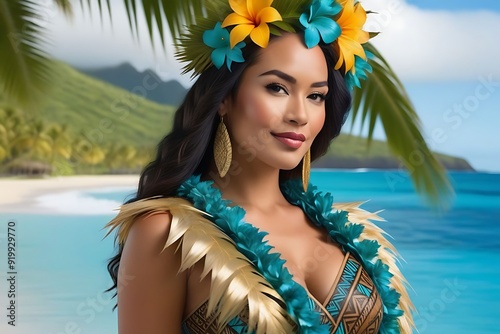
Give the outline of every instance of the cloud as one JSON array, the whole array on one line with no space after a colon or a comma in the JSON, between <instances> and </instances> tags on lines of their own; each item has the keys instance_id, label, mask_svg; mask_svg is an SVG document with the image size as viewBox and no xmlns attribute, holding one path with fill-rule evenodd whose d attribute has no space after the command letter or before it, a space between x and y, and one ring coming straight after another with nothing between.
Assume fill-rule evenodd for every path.
<instances>
[{"instance_id":1,"label":"cloud","mask_svg":"<svg viewBox=\"0 0 500 334\"><path fill-rule=\"evenodd\" d=\"M380 35L373 39L373 43L382 53L404 81L447 81L458 80L463 81L476 80L480 76L492 75L496 78L500 78L500 67L496 64L500 56L500 43L498 43L498 33L500 29L500 13L489 11L465 11L423 10L400 0L381 1L377 0L366 0L362 2L364 7L378 13L370 14L365 29L373 31L381 31Z\"/></svg>"},{"instance_id":2,"label":"cloud","mask_svg":"<svg viewBox=\"0 0 500 334\"><path fill-rule=\"evenodd\" d=\"M370 15L365 29L373 31L381 31L380 35L372 40L374 45L380 50L403 81L465 81L476 80L480 76L492 75L496 78L500 78L500 67L496 64L500 56L500 43L498 43L498 33L500 29L500 13L489 11L462 11L424 10L409 4L403 0L362 0L363 6L368 10L379 12ZM161 49L157 35L155 39L158 49L155 53L150 45L146 23L141 12L138 16L140 29L139 43L132 38L123 2L112 2L113 10L113 29L104 10L104 23L100 23L96 4L91 19L87 10L82 13L79 6L75 6L75 18L71 24L61 14L53 15L47 27L53 46L48 49L51 54L76 66L93 67L113 64L128 61L141 71L147 68L157 69L163 79L177 78L186 85L190 84L189 75L180 76L182 65L175 61L171 39L167 40L168 49L166 55Z\"/></svg>"},{"instance_id":3,"label":"cloud","mask_svg":"<svg viewBox=\"0 0 500 334\"><path fill-rule=\"evenodd\" d=\"M85 68L92 68L113 65L125 62L129 62L139 70L154 69L164 80L175 79L179 80L186 85L190 85L189 76L180 76L182 65L175 60L173 44L169 33L165 33L167 49L165 53L157 33L154 37L155 47L152 48L146 22L143 16L142 9L138 7L139 38L134 38L130 29L125 7L122 2L114 1L112 5L113 20L111 25L107 8L103 6L103 19L101 23L97 4L93 4L91 12L86 6L83 12L79 5L74 5L74 18L69 20L48 4L44 6L42 19L44 20L50 42L46 49L48 53L75 66Z\"/></svg>"}]
</instances>

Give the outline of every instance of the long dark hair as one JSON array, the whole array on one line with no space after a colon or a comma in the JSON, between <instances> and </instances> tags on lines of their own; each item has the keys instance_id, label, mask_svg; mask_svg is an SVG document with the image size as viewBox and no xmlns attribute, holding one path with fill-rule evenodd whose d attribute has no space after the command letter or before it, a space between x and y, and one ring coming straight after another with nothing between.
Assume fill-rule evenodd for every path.
<instances>
[{"instance_id":1,"label":"long dark hair","mask_svg":"<svg viewBox=\"0 0 500 334\"><path fill-rule=\"evenodd\" d=\"M170 133L163 138L158 145L155 159L146 166L141 174L136 197L128 201L127 203L154 196L174 196L179 185L194 174L204 174L209 168L213 159L213 145L214 135L219 121L218 112L221 104L228 95L236 96L239 86L239 82L245 69L257 61L260 48L251 43L243 49L245 63L233 63L231 72L224 65L220 70L213 66L202 73L187 94L183 102L176 112L173 127ZM311 146L311 162L326 154L331 141L338 135L347 116L351 101L351 97L340 71L334 69L337 58L336 52L331 45L320 45L327 63L329 92L325 101L325 120L324 125ZM118 270L123 249L123 245L119 245L118 253L110 259L107 267L114 284L107 291L112 291L118 287ZM302 163L301 163L293 169L280 171L280 181L301 176Z\"/></svg>"}]
</instances>

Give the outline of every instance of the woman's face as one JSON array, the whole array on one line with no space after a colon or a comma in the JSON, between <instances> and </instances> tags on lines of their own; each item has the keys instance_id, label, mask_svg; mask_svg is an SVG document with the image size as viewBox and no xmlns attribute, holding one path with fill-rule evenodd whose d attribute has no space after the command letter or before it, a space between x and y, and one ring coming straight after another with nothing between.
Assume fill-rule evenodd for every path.
<instances>
[{"instance_id":1,"label":"woman's face","mask_svg":"<svg viewBox=\"0 0 500 334\"><path fill-rule=\"evenodd\" d=\"M289 170L297 166L322 128L325 120L325 103L324 98L328 92L328 73L325 57L319 46L309 49L303 44L302 37L297 34L288 34L271 40L267 48L261 50L256 62L246 69L240 80L239 88L235 98L228 97L221 106L221 113L230 134L233 150L233 159L244 165L251 163L261 163L279 169Z\"/></svg>"}]
</instances>

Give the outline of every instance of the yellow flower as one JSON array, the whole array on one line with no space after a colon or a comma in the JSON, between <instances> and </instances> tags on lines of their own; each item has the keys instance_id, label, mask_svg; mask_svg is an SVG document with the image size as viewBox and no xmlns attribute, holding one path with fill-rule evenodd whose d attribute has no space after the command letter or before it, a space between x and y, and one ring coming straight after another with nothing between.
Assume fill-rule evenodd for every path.
<instances>
[{"instance_id":1,"label":"yellow flower","mask_svg":"<svg viewBox=\"0 0 500 334\"><path fill-rule=\"evenodd\" d=\"M232 48L238 43L244 40L249 35L254 43L263 48L267 47L270 36L270 30L267 23L283 20L281 16L276 9L270 6L273 0L229 0L229 3L234 13L229 14L222 23L222 27L237 25L230 31L230 46Z\"/></svg>"},{"instance_id":2,"label":"yellow flower","mask_svg":"<svg viewBox=\"0 0 500 334\"><path fill-rule=\"evenodd\" d=\"M339 49L339 58L335 66L335 69L339 69L345 62L345 72L347 73L354 65L356 55L366 60L366 55L362 46L360 45L366 43L369 39L369 33L362 30L362 28L366 20L366 12L362 6L358 3L354 4L354 0L341 0L339 1L343 8L340 16L336 21L342 29L342 32L337 41Z\"/></svg>"}]
</instances>

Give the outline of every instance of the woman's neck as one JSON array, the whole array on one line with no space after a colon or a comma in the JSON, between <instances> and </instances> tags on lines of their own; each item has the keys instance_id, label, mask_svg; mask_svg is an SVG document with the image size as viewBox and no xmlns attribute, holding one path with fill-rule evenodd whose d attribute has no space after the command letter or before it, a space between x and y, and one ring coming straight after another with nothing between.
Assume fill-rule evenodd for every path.
<instances>
[{"instance_id":1,"label":"woman's neck","mask_svg":"<svg viewBox=\"0 0 500 334\"><path fill-rule=\"evenodd\" d=\"M229 200L238 205L246 209L257 209L267 211L278 205L284 205L288 203L282 193L279 186L279 169L272 168L267 166L260 168L256 168L255 164L251 165L249 164L243 165L234 160L231 167L225 176L222 179L215 168L212 168L207 177L214 180L214 186L220 190L224 199Z\"/></svg>"}]
</instances>

